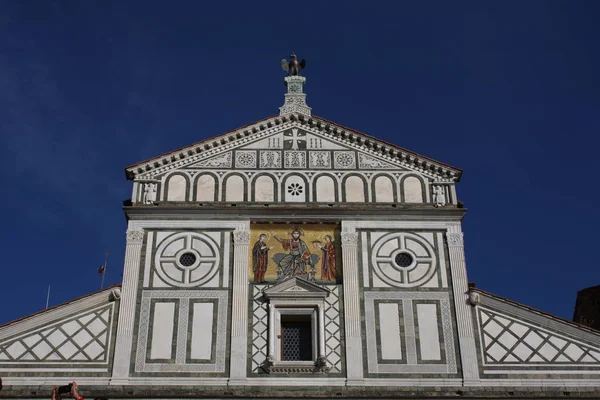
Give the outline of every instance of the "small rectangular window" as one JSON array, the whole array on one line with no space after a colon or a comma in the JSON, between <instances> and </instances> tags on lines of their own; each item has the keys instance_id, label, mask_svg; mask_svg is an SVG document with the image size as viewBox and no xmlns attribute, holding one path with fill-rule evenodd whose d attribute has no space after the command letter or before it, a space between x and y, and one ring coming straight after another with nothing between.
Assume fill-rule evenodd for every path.
<instances>
[{"instance_id":1,"label":"small rectangular window","mask_svg":"<svg viewBox=\"0 0 600 400\"><path fill-rule=\"evenodd\" d=\"M311 319L310 315L282 315L281 320L281 361L312 361L312 332Z\"/></svg>"}]
</instances>

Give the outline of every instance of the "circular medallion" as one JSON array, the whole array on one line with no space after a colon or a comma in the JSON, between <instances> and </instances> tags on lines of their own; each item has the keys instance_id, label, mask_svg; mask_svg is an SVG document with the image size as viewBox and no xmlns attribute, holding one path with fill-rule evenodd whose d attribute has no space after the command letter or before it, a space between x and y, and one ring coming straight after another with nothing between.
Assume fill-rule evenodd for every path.
<instances>
[{"instance_id":1,"label":"circular medallion","mask_svg":"<svg viewBox=\"0 0 600 400\"><path fill-rule=\"evenodd\" d=\"M378 239L373 246L371 258L374 273L384 282L395 287L416 287L426 283L431 279L436 269L436 258L434 249L428 241L422 237L411 233L398 232L385 235Z\"/></svg>"},{"instance_id":2,"label":"circular medallion","mask_svg":"<svg viewBox=\"0 0 600 400\"><path fill-rule=\"evenodd\" d=\"M174 286L181 287L192 287L201 285L207 282L214 277L218 270L220 263L220 255L218 246L212 238L202 233L177 233L164 239L157 249L155 257L156 272L163 281Z\"/></svg>"}]
</instances>

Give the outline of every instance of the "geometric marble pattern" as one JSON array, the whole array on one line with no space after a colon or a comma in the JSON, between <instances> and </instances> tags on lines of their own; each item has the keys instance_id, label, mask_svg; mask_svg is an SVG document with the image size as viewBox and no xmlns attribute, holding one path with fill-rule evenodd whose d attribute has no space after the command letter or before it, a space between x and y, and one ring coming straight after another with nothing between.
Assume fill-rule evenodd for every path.
<instances>
[{"instance_id":1,"label":"geometric marble pattern","mask_svg":"<svg viewBox=\"0 0 600 400\"><path fill-rule=\"evenodd\" d=\"M61 322L24 335L16 339L11 339L0 344L0 363L25 362L29 363L62 362L74 363L87 362L107 362L108 333L111 323L113 304L81 314Z\"/></svg>"},{"instance_id":2,"label":"geometric marble pattern","mask_svg":"<svg viewBox=\"0 0 600 400\"><path fill-rule=\"evenodd\" d=\"M600 348L594 348L572 339L524 322L505 315L501 315L494 311L478 307L478 317L483 338L483 349L485 363L494 365L511 363L520 365L529 364L537 365L544 364L550 364L561 365L578 363L587 365L594 364L600 365Z\"/></svg>"},{"instance_id":3,"label":"geometric marble pattern","mask_svg":"<svg viewBox=\"0 0 600 400\"><path fill-rule=\"evenodd\" d=\"M399 374L410 373L441 374L455 374L457 370L457 364L456 353L453 335L453 327L450 300L448 292L370 291L364 291L364 302L365 316L364 325L366 332L367 358L367 368L369 373L395 373ZM402 310L403 314L402 324L404 328L404 335L406 342L407 363L403 364L389 364L379 363L377 347L377 330L381 322L376 318L375 307L375 300L388 302L395 301ZM418 319L413 315L413 302L424 301L439 301L441 318L441 332L440 337L446 356L445 361L434 362L428 361L424 362L418 358L416 339L418 335L416 323Z\"/></svg>"},{"instance_id":4,"label":"geometric marble pattern","mask_svg":"<svg viewBox=\"0 0 600 400\"><path fill-rule=\"evenodd\" d=\"M142 291L135 366L136 372L156 373L175 372L210 373L224 373L226 369L227 324L229 296L227 291L223 290L146 290ZM175 301L179 308L177 318L178 322L174 340L175 348L175 360L170 362L156 362L150 363L146 362L147 348L151 331L150 322L151 304L153 300L160 301ZM212 310L216 317L216 326L212 326L216 334L214 356L211 363L187 363L188 345L192 338L191 326L188 319L192 300L216 300L216 310Z\"/></svg>"},{"instance_id":5,"label":"geometric marble pattern","mask_svg":"<svg viewBox=\"0 0 600 400\"><path fill-rule=\"evenodd\" d=\"M268 303L263 296L263 290L267 289L269 285L256 284L251 286L252 290L252 319L251 364L251 373L260 374L266 373L263 367L267 357L268 347ZM330 367L330 373L338 373L342 371L341 324L340 319L339 286L327 285L322 287L330 290L330 294L325 300L324 310L325 330L325 339L326 357Z\"/></svg>"},{"instance_id":6,"label":"geometric marble pattern","mask_svg":"<svg viewBox=\"0 0 600 400\"><path fill-rule=\"evenodd\" d=\"M330 295L325 300L325 343L327 360L330 365L330 373L337 373L341 372L342 368L341 351L342 353L341 342L340 304L339 301L339 286L323 286L326 288L330 288Z\"/></svg>"},{"instance_id":7,"label":"geometric marble pattern","mask_svg":"<svg viewBox=\"0 0 600 400\"><path fill-rule=\"evenodd\" d=\"M262 366L267 357L268 347L268 302L264 301L262 291L268 287L268 285L254 285L250 287L253 289L252 298L252 308L253 322L252 327L251 358L252 362L251 373L266 373Z\"/></svg>"}]
</instances>

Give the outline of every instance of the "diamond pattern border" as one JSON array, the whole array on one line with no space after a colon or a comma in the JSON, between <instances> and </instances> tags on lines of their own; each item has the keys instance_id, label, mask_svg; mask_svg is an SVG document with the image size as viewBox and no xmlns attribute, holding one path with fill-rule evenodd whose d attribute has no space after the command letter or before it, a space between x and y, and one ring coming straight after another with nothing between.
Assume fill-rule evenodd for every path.
<instances>
[{"instance_id":1,"label":"diamond pattern border","mask_svg":"<svg viewBox=\"0 0 600 400\"><path fill-rule=\"evenodd\" d=\"M484 362L489 365L500 365L509 363L522 364L557 364L561 365L570 364L600 365L600 349L594 348L575 342L564 336L560 336L551 332L504 315L479 307L478 311L479 327L482 337L482 349Z\"/></svg>"},{"instance_id":2,"label":"diamond pattern border","mask_svg":"<svg viewBox=\"0 0 600 400\"><path fill-rule=\"evenodd\" d=\"M330 373L337 373L342 372L341 345L341 328L340 315L339 292L339 286L333 286L330 290L330 295L325 300L325 345L327 354L326 355L327 359L330 364Z\"/></svg>"},{"instance_id":3,"label":"diamond pattern border","mask_svg":"<svg viewBox=\"0 0 600 400\"><path fill-rule=\"evenodd\" d=\"M34 332L0 344L0 364L24 363L57 362L71 363L107 363L107 351L109 340L109 331L112 324L113 304L102 307L76 316L51 326L43 328Z\"/></svg>"},{"instance_id":4,"label":"diamond pattern border","mask_svg":"<svg viewBox=\"0 0 600 400\"><path fill-rule=\"evenodd\" d=\"M268 303L263 300L262 291L270 286L257 284L252 286L253 291L252 296L252 308L253 322L252 326L251 365L251 372L260 374L267 372L262 367L267 357L268 347Z\"/></svg>"}]
</instances>

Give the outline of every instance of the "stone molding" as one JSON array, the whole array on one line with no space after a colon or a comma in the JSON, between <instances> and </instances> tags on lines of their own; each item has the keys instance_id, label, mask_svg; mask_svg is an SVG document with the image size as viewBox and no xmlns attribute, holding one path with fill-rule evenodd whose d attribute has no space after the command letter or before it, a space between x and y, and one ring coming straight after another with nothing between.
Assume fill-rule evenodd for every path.
<instances>
[{"instance_id":1,"label":"stone molding","mask_svg":"<svg viewBox=\"0 0 600 400\"><path fill-rule=\"evenodd\" d=\"M463 171L419 155L402 148L382 142L365 134L337 125L330 121L293 112L282 116L274 117L260 121L245 127L202 142L191 145L179 150L156 157L130 167L126 169L128 179L135 179L152 180L156 175L212 157L241 145L247 144L249 135L255 139L259 139L288 128L299 126L311 133L319 135L357 150L380 157L384 161L419 172L431 177L436 177L438 182L456 182L460 177Z\"/></svg>"}]
</instances>

